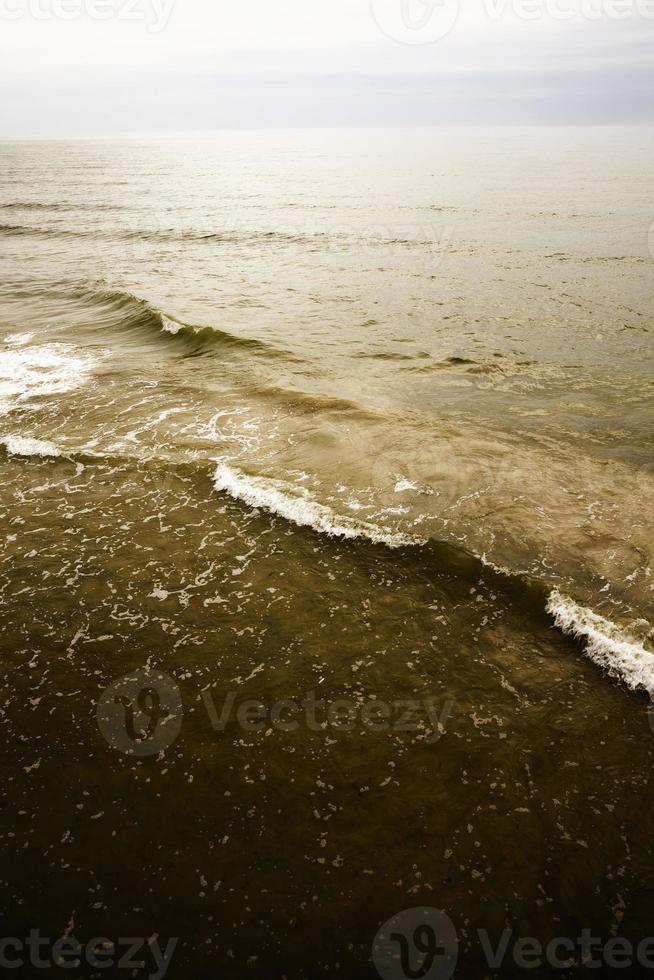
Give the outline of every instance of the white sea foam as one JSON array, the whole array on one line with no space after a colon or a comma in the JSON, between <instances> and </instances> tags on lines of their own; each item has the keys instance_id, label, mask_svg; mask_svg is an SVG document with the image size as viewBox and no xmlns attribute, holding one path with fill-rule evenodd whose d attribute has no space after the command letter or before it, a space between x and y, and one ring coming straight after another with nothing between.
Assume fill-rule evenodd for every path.
<instances>
[{"instance_id":1,"label":"white sea foam","mask_svg":"<svg viewBox=\"0 0 654 980\"><path fill-rule=\"evenodd\" d=\"M396 533L375 524L338 514L328 506L319 503L313 499L305 488L267 477L254 477L225 464L219 464L213 482L217 490L225 492L251 506L281 516L297 525L310 527L324 534L351 539L363 538L392 547L400 547L425 543L420 539L406 534Z\"/></svg>"},{"instance_id":2,"label":"white sea foam","mask_svg":"<svg viewBox=\"0 0 654 980\"><path fill-rule=\"evenodd\" d=\"M21 456L32 456L57 457L61 455L61 451L55 444L51 442L16 436L11 436L0 439L10 454Z\"/></svg>"},{"instance_id":3,"label":"white sea foam","mask_svg":"<svg viewBox=\"0 0 654 980\"><path fill-rule=\"evenodd\" d=\"M173 335L177 334L182 328L182 325L169 318L163 314L160 315L162 326L162 331L167 332Z\"/></svg>"},{"instance_id":4,"label":"white sea foam","mask_svg":"<svg viewBox=\"0 0 654 980\"><path fill-rule=\"evenodd\" d=\"M632 690L645 690L654 701L654 654L615 624L582 606L557 591L553 591L548 598L547 610L554 618L556 625L565 633L581 639L584 643L586 655L594 662L606 670L610 675L619 679Z\"/></svg>"},{"instance_id":5,"label":"white sea foam","mask_svg":"<svg viewBox=\"0 0 654 980\"><path fill-rule=\"evenodd\" d=\"M498 574L505 576L509 578L513 578L515 573L505 566L498 564L487 558L486 554L484 552L478 557L483 566L487 567Z\"/></svg>"},{"instance_id":6,"label":"white sea foam","mask_svg":"<svg viewBox=\"0 0 654 980\"><path fill-rule=\"evenodd\" d=\"M397 480L394 488L394 492L398 493L410 490L417 490L418 486L413 482L403 478Z\"/></svg>"},{"instance_id":7,"label":"white sea foam","mask_svg":"<svg viewBox=\"0 0 654 980\"><path fill-rule=\"evenodd\" d=\"M34 398L51 396L64 393L86 382L95 360L87 355L82 355L74 346L63 344L47 344L38 346L22 347L3 351L0 361L0 415L5 414L16 406Z\"/></svg>"},{"instance_id":8,"label":"white sea foam","mask_svg":"<svg viewBox=\"0 0 654 980\"><path fill-rule=\"evenodd\" d=\"M21 346L26 344L33 339L34 333L24 332L26 333L19 333L8 335L5 339L5 343L12 346Z\"/></svg>"}]
</instances>

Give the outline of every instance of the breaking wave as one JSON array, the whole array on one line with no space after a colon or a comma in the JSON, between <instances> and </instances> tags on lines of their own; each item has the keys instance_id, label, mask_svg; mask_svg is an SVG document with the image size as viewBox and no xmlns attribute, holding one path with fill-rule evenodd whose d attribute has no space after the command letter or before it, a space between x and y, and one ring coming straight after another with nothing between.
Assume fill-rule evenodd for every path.
<instances>
[{"instance_id":1,"label":"breaking wave","mask_svg":"<svg viewBox=\"0 0 654 980\"><path fill-rule=\"evenodd\" d=\"M645 690L654 701L654 655L621 627L573 601L555 590L550 594L546 608L561 631L580 640L588 657L612 676L618 679L632 690Z\"/></svg>"},{"instance_id":2,"label":"breaking wave","mask_svg":"<svg viewBox=\"0 0 654 980\"><path fill-rule=\"evenodd\" d=\"M85 286L75 290L72 294L74 298L94 307L98 325L108 329L112 327L144 334L148 331L170 336L195 351L214 347L229 348L273 356L295 359L290 353L258 339L240 336L211 325L196 326L188 324L161 310L144 299L122 290L101 289Z\"/></svg>"},{"instance_id":3,"label":"breaking wave","mask_svg":"<svg viewBox=\"0 0 654 980\"><path fill-rule=\"evenodd\" d=\"M278 515L299 526L309 527L330 536L349 539L362 538L394 548L423 544L424 540L407 534L395 533L373 523L339 515L333 509L314 500L305 489L272 478L251 476L226 464L219 464L214 476L214 487L251 506Z\"/></svg>"},{"instance_id":4,"label":"breaking wave","mask_svg":"<svg viewBox=\"0 0 654 980\"><path fill-rule=\"evenodd\" d=\"M313 499L307 490L278 479L251 475L222 462L217 468L214 477L214 488L250 506L279 516L301 527L307 527L329 536L347 539L361 538L393 548L411 547L436 548L442 559L447 551L446 563L474 580L482 572L493 576L534 610L547 613L561 632L579 641L588 657L610 675L625 684L629 689L646 691L654 701L654 654L627 633L625 629L582 606L555 590L548 591L546 583L493 564L484 557L478 557L440 542L429 541L412 535L391 531L373 523L340 515L331 508Z\"/></svg>"}]
</instances>

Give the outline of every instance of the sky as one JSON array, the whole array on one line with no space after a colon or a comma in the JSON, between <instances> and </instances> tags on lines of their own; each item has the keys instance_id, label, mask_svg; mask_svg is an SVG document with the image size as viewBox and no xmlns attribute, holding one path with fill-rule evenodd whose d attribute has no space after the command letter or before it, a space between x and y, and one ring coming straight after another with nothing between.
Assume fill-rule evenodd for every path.
<instances>
[{"instance_id":1,"label":"sky","mask_svg":"<svg viewBox=\"0 0 654 980\"><path fill-rule=\"evenodd\" d=\"M241 127L526 124L654 124L654 0L0 0L0 137L96 136Z\"/></svg>"}]
</instances>

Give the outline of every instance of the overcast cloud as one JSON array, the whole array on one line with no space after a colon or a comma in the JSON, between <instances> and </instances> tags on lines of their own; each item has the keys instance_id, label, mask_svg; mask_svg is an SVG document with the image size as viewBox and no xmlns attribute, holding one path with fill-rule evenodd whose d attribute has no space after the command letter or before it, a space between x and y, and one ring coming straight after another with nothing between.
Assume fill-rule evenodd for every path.
<instances>
[{"instance_id":1,"label":"overcast cloud","mask_svg":"<svg viewBox=\"0 0 654 980\"><path fill-rule=\"evenodd\" d=\"M0 0L0 79L4 96L0 109L1 136L107 135L143 131L172 131L239 126L564 123L654 123L654 0L460 0L377 0L139 0Z\"/></svg>"}]
</instances>

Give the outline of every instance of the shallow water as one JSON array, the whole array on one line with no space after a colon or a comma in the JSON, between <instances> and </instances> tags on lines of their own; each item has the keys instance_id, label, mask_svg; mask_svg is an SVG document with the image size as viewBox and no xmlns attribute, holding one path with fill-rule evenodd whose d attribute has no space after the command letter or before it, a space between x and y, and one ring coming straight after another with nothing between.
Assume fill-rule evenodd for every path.
<instances>
[{"instance_id":1,"label":"shallow water","mask_svg":"<svg viewBox=\"0 0 654 980\"><path fill-rule=\"evenodd\" d=\"M651 933L650 780L653 743L646 695L654 690L652 594L652 260L648 236L654 205L651 130L566 130L247 133L136 142L4 143L0 199L0 432L5 781L3 870L5 935L24 936L35 926L57 939L74 920L74 936L179 936L170 976L377 976L369 957L378 927L402 909L430 905L447 911L459 934L461 976L487 975L476 929L549 939L591 928L640 940ZM129 673L158 692L170 716L148 752L120 742L124 718L106 689ZM250 699L263 706L249 726L236 710ZM145 701L134 716L145 731L154 703ZM511 962L501 975L525 975Z\"/></svg>"}]
</instances>

